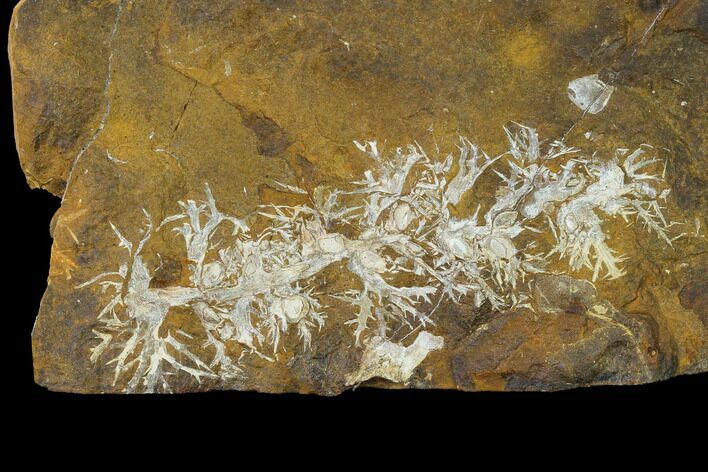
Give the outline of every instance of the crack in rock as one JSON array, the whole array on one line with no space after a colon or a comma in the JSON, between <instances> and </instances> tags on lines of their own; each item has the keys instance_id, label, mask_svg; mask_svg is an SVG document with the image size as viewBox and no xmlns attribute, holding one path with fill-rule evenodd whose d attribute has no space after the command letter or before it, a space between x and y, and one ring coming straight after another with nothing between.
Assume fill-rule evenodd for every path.
<instances>
[{"instance_id":1,"label":"crack in rock","mask_svg":"<svg viewBox=\"0 0 708 472\"><path fill-rule=\"evenodd\" d=\"M116 10L116 14L112 29L107 39L109 52L107 64L107 73L103 89L103 96L106 100L106 104L105 109L98 126L87 142L81 149L74 159L66 181L66 185L62 197L62 201L65 200L74 171L81 158L97 139L105 127L111 108L111 101L109 96L109 92L113 76L113 57L114 53L112 49L114 39L117 33L126 2L126 0L120 0Z\"/></svg>"}]
</instances>

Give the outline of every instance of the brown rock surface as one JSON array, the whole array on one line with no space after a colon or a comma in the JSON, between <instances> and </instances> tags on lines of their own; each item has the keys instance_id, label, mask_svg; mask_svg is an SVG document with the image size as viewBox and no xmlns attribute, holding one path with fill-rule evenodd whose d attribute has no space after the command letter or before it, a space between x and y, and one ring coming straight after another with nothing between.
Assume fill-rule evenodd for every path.
<instances>
[{"instance_id":1,"label":"brown rock surface","mask_svg":"<svg viewBox=\"0 0 708 472\"><path fill-rule=\"evenodd\" d=\"M54 241L49 282L33 334L36 382L53 390L80 392L195 391L225 389L336 394L354 385L475 390L552 390L599 384L637 384L708 370L708 301L706 239L705 91L708 9L702 1L435 1L25 0L18 4L9 30L18 153L29 184L63 197L51 228ZM604 93L583 98L584 87Z\"/></svg>"}]
</instances>

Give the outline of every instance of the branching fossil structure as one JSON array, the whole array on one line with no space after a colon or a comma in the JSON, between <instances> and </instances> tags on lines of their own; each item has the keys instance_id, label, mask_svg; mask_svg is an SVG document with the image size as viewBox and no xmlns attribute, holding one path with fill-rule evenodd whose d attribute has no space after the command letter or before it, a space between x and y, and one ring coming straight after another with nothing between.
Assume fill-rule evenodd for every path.
<instances>
[{"instance_id":1,"label":"branching fossil structure","mask_svg":"<svg viewBox=\"0 0 708 472\"><path fill-rule=\"evenodd\" d=\"M317 188L311 193L293 186L277 183L282 190L301 196L308 204L263 206L248 221L221 212L207 184L204 202L180 202L181 211L154 227L149 214L143 238L135 245L112 225L128 260L115 272L102 274L79 287L98 284L112 297L99 314L95 333L99 341L91 350L91 361L106 359L114 368L115 382L125 382L127 391L170 391L169 377L177 374L228 381L242 376L241 357L250 354L272 361L284 348L284 337L291 332L298 333L302 349L310 349L314 333L326 324L328 302L350 305L351 319L346 323L357 347L373 339L388 343L393 326L407 334L433 323L435 309L443 302L485 304L496 311L530 306L528 285L535 273L547 271L550 260L567 261L568 271L587 271L592 279L621 277L623 257L610 247L603 224L615 217L640 222L671 246L670 226L659 203L669 195L661 177L648 172L658 162L647 145L633 152L621 150L607 160L586 156L560 142L541 144L534 129L520 126L508 131L509 151L492 158L463 138L455 155L429 157L420 145L412 145L384 155L375 141L353 144L371 160L371 169L349 189ZM191 276L188 285L168 288L151 288L151 271L141 254L154 232L171 230L183 238ZM203 347L196 353L187 348L189 333L165 330L163 323L172 307L188 309L203 327ZM353 286L339 293L317 293L317 278L332 265L348 270ZM483 173L499 180L495 196L472 203L473 215L462 217L457 207L478 197L475 187ZM269 223L256 234L252 218Z\"/></svg>"}]
</instances>

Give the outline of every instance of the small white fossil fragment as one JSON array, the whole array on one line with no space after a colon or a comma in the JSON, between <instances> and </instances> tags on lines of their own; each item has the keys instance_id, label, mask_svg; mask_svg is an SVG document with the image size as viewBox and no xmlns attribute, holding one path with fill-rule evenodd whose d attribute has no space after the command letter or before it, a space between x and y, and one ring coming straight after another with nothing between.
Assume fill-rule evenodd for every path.
<instances>
[{"instance_id":1,"label":"small white fossil fragment","mask_svg":"<svg viewBox=\"0 0 708 472\"><path fill-rule=\"evenodd\" d=\"M443 337L433 335L428 332L424 331L419 333L414 342L406 347L399 343L394 343L377 336L372 337L367 343L359 370L354 374L347 377L347 384L351 385L363 382L372 378L378 377L390 380L394 382L404 382L408 381L416 367L424 360L431 351L442 349L444 345Z\"/></svg>"},{"instance_id":2,"label":"small white fossil fragment","mask_svg":"<svg viewBox=\"0 0 708 472\"><path fill-rule=\"evenodd\" d=\"M512 258L516 252L516 250L510 240L503 238L492 236L485 240L489 250L498 257L508 259Z\"/></svg>"},{"instance_id":3,"label":"small white fossil fragment","mask_svg":"<svg viewBox=\"0 0 708 472\"><path fill-rule=\"evenodd\" d=\"M567 93L569 98L578 108L591 114L596 114L603 110L609 101L616 87L611 86L600 80L597 74L593 74L571 81L568 85Z\"/></svg>"},{"instance_id":4,"label":"small white fossil fragment","mask_svg":"<svg viewBox=\"0 0 708 472\"><path fill-rule=\"evenodd\" d=\"M358 256L358 258L364 267L374 271L380 273L386 272L387 266L385 259L376 253L372 251L362 251Z\"/></svg>"},{"instance_id":5,"label":"small white fossil fragment","mask_svg":"<svg viewBox=\"0 0 708 472\"><path fill-rule=\"evenodd\" d=\"M243 269L243 274L246 276L251 276L255 274L258 270L258 266L256 262L252 259L250 259L244 264Z\"/></svg>"},{"instance_id":6,"label":"small white fossil fragment","mask_svg":"<svg viewBox=\"0 0 708 472\"><path fill-rule=\"evenodd\" d=\"M213 287L222 281L224 273L224 268L222 264L218 262L213 262L205 265L202 272L202 283L204 287L209 288Z\"/></svg>"},{"instance_id":7,"label":"small white fossil fragment","mask_svg":"<svg viewBox=\"0 0 708 472\"><path fill-rule=\"evenodd\" d=\"M108 151L106 151L106 155L108 159L112 162L119 164L127 164L127 161L121 160L117 158L116 158Z\"/></svg>"},{"instance_id":8,"label":"small white fossil fragment","mask_svg":"<svg viewBox=\"0 0 708 472\"><path fill-rule=\"evenodd\" d=\"M326 253L336 254L341 252L345 250L345 242L343 237L335 234L336 235L328 235L322 238L318 241L318 245L321 250Z\"/></svg>"},{"instance_id":9,"label":"small white fossil fragment","mask_svg":"<svg viewBox=\"0 0 708 472\"><path fill-rule=\"evenodd\" d=\"M271 311L276 315L286 320L290 323L297 323L306 315L309 310L309 304L303 297L295 295L276 299L271 306Z\"/></svg>"},{"instance_id":10,"label":"small white fossil fragment","mask_svg":"<svg viewBox=\"0 0 708 472\"><path fill-rule=\"evenodd\" d=\"M474 259L474 250L470 244L466 241L462 235L456 234L442 233L440 239L441 241L453 255L461 259Z\"/></svg>"},{"instance_id":11,"label":"small white fossil fragment","mask_svg":"<svg viewBox=\"0 0 708 472\"><path fill-rule=\"evenodd\" d=\"M409 204L403 202L397 206L391 213L389 219L389 223L390 227L394 228L398 231L404 231L409 225L414 218L414 214Z\"/></svg>"}]
</instances>

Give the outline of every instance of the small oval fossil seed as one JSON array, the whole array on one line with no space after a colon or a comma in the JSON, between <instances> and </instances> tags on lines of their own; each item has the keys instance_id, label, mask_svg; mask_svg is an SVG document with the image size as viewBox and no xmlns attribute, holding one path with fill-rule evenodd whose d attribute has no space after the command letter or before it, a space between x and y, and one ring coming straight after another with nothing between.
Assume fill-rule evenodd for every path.
<instances>
[{"instance_id":1,"label":"small oval fossil seed","mask_svg":"<svg viewBox=\"0 0 708 472\"><path fill-rule=\"evenodd\" d=\"M575 231L579 226L577 219L575 215L570 214L569 213L564 220L564 225L565 223L566 228L570 233L574 233Z\"/></svg>"},{"instance_id":2,"label":"small oval fossil seed","mask_svg":"<svg viewBox=\"0 0 708 472\"><path fill-rule=\"evenodd\" d=\"M258 268L258 266L253 258L249 258L249 259L243 267L243 273L247 276L251 276L257 272Z\"/></svg>"},{"instance_id":3,"label":"small oval fossil seed","mask_svg":"<svg viewBox=\"0 0 708 472\"><path fill-rule=\"evenodd\" d=\"M224 266L219 262L212 262L205 265L202 270L202 283L205 287L209 288L213 287L219 283L223 280L224 272Z\"/></svg>"},{"instance_id":4,"label":"small oval fossil seed","mask_svg":"<svg viewBox=\"0 0 708 472\"><path fill-rule=\"evenodd\" d=\"M496 228L507 228L513 226L517 219L518 215L517 211L507 211L499 214L494 218L493 226Z\"/></svg>"},{"instance_id":5,"label":"small oval fossil seed","mask_svg":"<svg viewBox=\"0 0 708 472\"><path fill-rule=\"evenodd\" d=\"M510 259L515 255L516 251L512 243L508 239L494 236L488 238L487 245L490 251L500 258Z\"/></svg>"},{"instance_id":6,"label":"small oval fossil seed","mask_svg":"<svg viewBox=\"0 0 708 472\"><path fill-rule=\"evenodd\" d=\"M395 228L399 231L404 231L408 227L411 222L413 218L413 213L411 208L409 204L404 202L398 205L394 210L391 215L391 222Z\"/></svg>"},{"instance_id":7,"label":"small oval fossil seed","mask_svg":"<svg viewBox=\"0 0 708 472\"><path fill-rule=\"evenodd\" d=\"M277 300L274 304L274 311L285 318L290 323L297 323L310 311L309 303L302 296L294 295Z\"/></svg>"},{"instance_id":8,"label":"small oval fossil seed","mask_svg":"<svg viewBox=\"0 0 708 472\"><path fill-rule=\"evenodd\" d=\"M472 259L474 251L471 245L465 240L461 237L456 235L447 235L444 239L445 242L450 251L457 257L461 259Z\"/></svg>"}]
</instances>

